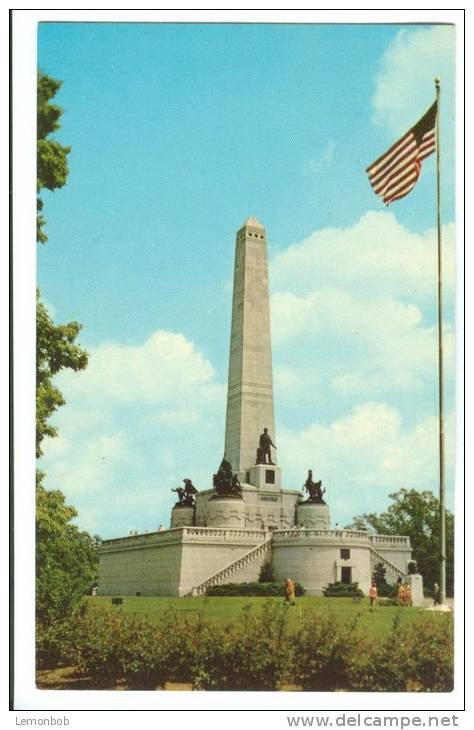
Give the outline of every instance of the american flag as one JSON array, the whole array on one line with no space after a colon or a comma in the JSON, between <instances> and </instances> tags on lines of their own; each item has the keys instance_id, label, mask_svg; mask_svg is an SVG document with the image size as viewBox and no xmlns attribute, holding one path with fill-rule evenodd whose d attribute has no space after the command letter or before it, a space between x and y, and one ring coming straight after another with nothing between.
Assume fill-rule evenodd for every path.
<instances>
[{"instance_id":1,"label":"american flag","mask_svg":"<svg viewBox=\"0 0 474 730\"><path fill-rule=\"evenodd\" d=\"M436 139L435 130L437 110L437 102L435 102L426 113L408 132L373 163L367 169L370 183L376 194L380 195L386 205L407 195L415 186L421 172L421 161L436 150Z\"/></svg>"}]
</instances>

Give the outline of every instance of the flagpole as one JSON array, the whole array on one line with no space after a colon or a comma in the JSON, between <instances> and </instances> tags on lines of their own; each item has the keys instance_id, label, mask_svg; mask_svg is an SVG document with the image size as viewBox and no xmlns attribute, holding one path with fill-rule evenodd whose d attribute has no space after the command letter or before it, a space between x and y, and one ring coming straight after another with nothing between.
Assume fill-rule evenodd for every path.
<instances>
[{"instance_id":1,"label":"flagpole","mask_svg":"<svg viewBox=\"0 0 474 730\"><path fill-rule=\"evenodd\" d=\"M441 203L440 180L440 134L439 130L440 108L440 78L435 78L437 108L436 119L436 153L437 185L437 257L438 279L438 381L439 407L439 489L440 519L440 603L444 605L446 598L446 538L445 515L445 470L444 437L444 398L443 375L443 352L442 329L442 257L441 234Z\"/></svg>"}]
</instances>

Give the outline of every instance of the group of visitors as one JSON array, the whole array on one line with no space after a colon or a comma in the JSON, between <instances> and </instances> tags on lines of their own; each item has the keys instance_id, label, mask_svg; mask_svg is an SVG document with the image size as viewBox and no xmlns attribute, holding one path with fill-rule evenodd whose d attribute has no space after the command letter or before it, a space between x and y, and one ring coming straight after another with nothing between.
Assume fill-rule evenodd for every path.
<instances>
[{"instance_id":1,"label":"group of visitors","mask_svg":"<svg viewBox=\"0 0 474 730\"><path fill-rule=\"evenodd\" d=\"M399 577L396 586L398 605L404 607L413 605L411 584ZM285 602L291 605L295 605L295 582L290 578L286 578L284 584ZM370 610L374 612L378 599L378 593L376 580L372 580L371 586L369 590L369 602ZM434 605L440 604L440 590L438 584L435 582L433 591Z\"/></svg>"},{"instance_id":2,"label":"group of visitors","mask_svg":"<svg viewBox=\"0 0 474 730\"><path fill-rule=\"evenodd\" d=\"M408 582L404 582L400 576L397 580L397 594L398 604L401 606L413 606L412 595L412 591L411 586Z\"/></svg>"},{"instance_id":3,"label":"group of visitors","mask_svg":"<svg viewBox=\"0 0 474 730\"><path fill-rule=\"evenodd\" d=\"M403 581L400 576L397 581L396 590L398 605L404 607L413 605L411 585L407 581ZM378 597L378 593L376 581L372 579L372 583L369 592L369 602L370 610L373 611L377 605Z\"/></svg>"}]
</instances>

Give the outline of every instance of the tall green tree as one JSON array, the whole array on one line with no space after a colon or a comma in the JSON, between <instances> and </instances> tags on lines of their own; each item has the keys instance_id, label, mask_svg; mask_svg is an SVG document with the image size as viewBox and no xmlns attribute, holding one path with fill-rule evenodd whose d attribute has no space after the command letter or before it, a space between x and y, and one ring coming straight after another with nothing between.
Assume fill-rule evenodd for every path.
<instances>
[{"instance_id":1,"label":"tall green tree","mask_svg":"<svg viewBox=\"0 0 474 730\"><path fill-rule=\"evenodd\" d=\"M48 240L44 228L46 221L42 215L43 207L43 202L39 194L42 189L53 191L66 185L69 170L67 158L71 148L64 146L49 136L60 128L60 121L63 109L51 102L63 83L39 72L37 82L37 217L37 242L44 243Z\"/></svg>"},{"instance_id":2,"label":"tall green tree","mask_svg":"<svg viewBox=\"0 0 474 730\"><path fill-rule=\"evenodd\" d=\"M75 508L66 504L64 495L58 490L53 491L47 490L40 483L36 490L36 616L41 625L48 625L66 619L85 594L90 592L97 579L97 558L100 539L97 535L92 537L71 522L77 515Z\"/></svg>"},{"instance_id":3,"label":"tall green tree","mask_svg":"<svg viewBox=\"0 0 474 730\"><path fill-rule=\"evenodd\" d=\"M49 419L65 401L63 396L57 387L53 385L52 379L61 369L68 368L77 371L86 368L88 359L86 351L75 342L82 325L76 322L70 322L64 325L56 325L51 319L37 291L37 336L36 429L36 444L37 458L42 455L41 443L45 436L53 437L57 435L57 429L49 423ZM38 194L37 231L37 242L44 243L48 240L44 228L46 222L42 214L43 202L39 195L42 189L53 191L64 186L67 182L68 170L67 157L71 148L64 146L50 136L60 128L62 109L52 101L61 87L61 82L40 72L37 79L37 190Z\"/></svg>"},{"instance_id":4,"label":"tall green tree","mask_svg":"<svg viewBox=\"0 0 474 730\"><path fill-rule=\"evenodd\" d=\"M90 588L96 578L100 537L92 537L71 522L77 515L75 508L66 504L64 495L59 491L48 491L42 484L44 473L37 469L36 498L36 611L40 625L44 626L67 617L81 598ZM64 397L53 381L54 375L66 368L76 371L84 369L88 361L87 353L76 341L82 326L77 322L55 325L37 291L36 412L36 456L41 457L43 438L57 436L57 429L49 421L57 409L65 403ZM61 108L51 102L62 84L58 81L40 72L37 87L37 128L38 132L37 151L37 241L43 244L48 240L44 229L46 222L42 214L44 204L39 194L44 188L53 191L66 185L68 171L67 156L71 150L49 136L60 128Z\"/></svg>"},{"instance_id":5,"label":"tall green tree","mask_svg":"<svg viewBox=\"0 0 474 730\"><path fill-rule=\"evenodd\" d=\"M378 515L374 513L365 514L354 517L348 528L368 530L375 533L393 535L405 535L410 537L414 558L417 562L419 571L423 576L425 585L431 589L435 581L439 584L440 562L440 533L439 528L440 502L431 492L401 489L399 492L389 495L392 502L386 511ZM454 587L454 515L446 510L446 583L448 595L453 595Z\"/></svg>"},{"instance_id":6,"label":"tall green tree","mask_svg":"<svg viewBox=\"0 0 474 730\"><path fill-rule=\"evenodd\" d=\"M41 444L45 436L53 437L57 436L57 429L49 423L49 419L65 401L61 392L53 383L53 376L63 369L68 368L77 371L85 368L88 361L87 354L75 341L82 325L74 321L64 325L56 325L51 319L45 306L40 300L38 292L37 299L37 311L36 396L36 454L39 458L42 454Z\"/></svg>"}]
</instances>

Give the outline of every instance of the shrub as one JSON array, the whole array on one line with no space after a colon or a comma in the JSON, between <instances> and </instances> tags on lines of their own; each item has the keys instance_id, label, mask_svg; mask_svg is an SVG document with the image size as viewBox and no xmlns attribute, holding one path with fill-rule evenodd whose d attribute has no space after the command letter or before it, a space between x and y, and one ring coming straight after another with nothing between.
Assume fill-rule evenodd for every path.
<instances>
[{"instance_id":1,"label":"shrub","mask_svg":"<svg viewBox=\"0 0 474 730\"><path fill-rule=\"evenodd\" d=\"M357 619L353 621L345 621L337 620L333 615L325 616L312 615L308 618L299 632L294 646L295 662L292 675L294 680L306 690L329 690L349 688L348 667L351 656L358 650L359 640L356 631Z\"/></svg>"},{"instance_id":2,"label":"shrub","mask_svg":"<svg viewBox=\"0 0 474 730\"><path fill-rule=\"evenodd\" d=\"M206 596L261 596L268 597L285 595L283 583L277 582L252 582L248 583L233 583L211 586L206 591ZM299 583L295 583L295 595L300 596L304 594L305 590Z\"/></svg>"},{"instance_id":3,"label":"shrub","mask_svg":"<svg viewBox=\"0 0 474 730\"><path fill-rule=\"evenodd\" d=\"M350 583L343 583L338 581L338 582L328 584L322 591L325 597L338 597L361 598L365 595L363 592L358 586L358 582Z\"/></svg>"},{"instance_id":4,"label":"shrub","mask_svg":"<svg viewBox=\"0 0 474 730\"><path fill-rule=\"evenodd\" d=\"M120 681L125 681L130 687L153 688L170 678L171 669L168 662L173 653L169 644L171 640L177 643L181 636L170 630L169 620L165 619L162 626L158 627L145 619L138 620L124 615L121 609L109 609L96 607L75 621L69 632L68 660L76 666L81 673L88 675L100 686L113 686ZM190 653L185 651L186 657Z\"/></svg>"},{"instance_id":5,"label":"shrub","mask_svg":"<svg viewBox=\"0 0 474 730\"><path fill-rule=\"evenodd\" d=\"M76 623L72 632L72 652L71 659L81 672L90 676L97 682L98 686L111 685L115 684L119 679L123 679L127 663L131 661L131 651L134 643L137 639L137 632L132 630L133 622L125 619L121 609L96 608L88 611L83 618Z\"/></svg>"},{"instance_id":6,"label":"shrub","mask_svg":"<svg viewBox=\"0 0 474 730\"><path fill-rule=\"evenodd\" d=\"M377 583L377 589L379 598L397 598L397 589L396 585L393 585L385 582Z\"/></svg>"},{"instance_id":7,"label":"shrub","mask_svg":"<svg viewBox=\"0 0 474 730\"><path fill-rule=\"evenodd\" d=\"M286 606L269 603L253 613L249 606L234 627L222 627L199 620L178 619L170 611L157 626L146 620L129 620L121 610L91 609L70 627L67 662L74 664L80 672L91 677L98 687L115 686L119 681L134 689L148 689L163 685L167 681L191 682L196 689L230 689L253 690L275 689L289 671L289 643L286 630Z\"/></svg>"},{"instance_id":8,"label":"shrub","mask_svg":"<svg viewBox=\"0 0 474 730\"><path fill-rule=\"evenodd\" d=\"M260 571L259 578L259 582L264 583L271 583L276 582L275 579L274 571L272 563L268 561L265 561L262 566Z\"/></svg>"},{"instance_id":9,"label":"shrub","mask_svg":"<svg viewBox=\"0 0 474 730\"><path fill-rule=\"evenodd\" d=\"M397 613L393 623L391 632L388 638L382 642L371 642L366 640L357 655L353 656L348 667L348 674L351 687L359 691L404 691L406 674L410 671L406 661L408 654L408 648L406 644L406 635L400 628L400 613Z\"/></svg>"},{"instance_id":10,"label":"shrub","mask_svg":"<svg viewBox=\"0 0 474 730\"><path fill-rule=\"evenodd\" d=\"M412 644L411 650L412 660L412 672L411 681L420 685L420 690L430 692L442 692L453 691L453 669L454 661L453 622L451 616L441 615L439 616L431 616L429 620L418 621L409 627L409 634Z\"/></svg>"},{"instance_id":11,"label":"shrub","mask_svg":"<svg viewBox=\"0 0 474 730\"><path fill-rule=\"evenodd\" d=\"M354 656L349 666L349 675L351 688L358 691L410 691L443 692L451 691L453 686L453 641L451 616L440 616L424 617L405 627L400 626L400 614L396 615L390 635L384 642L370 645L366 643L362 650Z\"/></svg>"},{"instance_id":12,"label":"shrub","mask_svg":"<svg viewBox=\"0 0 474 730\"><path fill-rule=\"evenodd\" d=\"M36 664L38 669L56 667L69 657L71 650L71 623L67 621L48 625L37 621L35 634L36 642Z\"/></svg>"},{"instance_id":13,"label":"shrub","mask_svg":"<svg viewBox=\"0 0 474 730\"><path fill-rule=\"evenodd\" d=\"M167 681L193 682L198 667L202 666L202 656L207 656L201 645L209 638L210 628L201 626L199 631L195 621L177 618L172 612L167 612L158 626L146 619L137 620L126 616L121 609L95 609L89 611L82 621L78 622L73 633L73 651L71 657L80 671L91 676L100 685L112 685L121 680L133 688L148 689L163 685ZM219 636L219 629L213 626L212 630Z\"/></svg>"},{"instance_id":14,"label":"shrub","mask_svg":"<svg viewBox=\"0 0 474 730\"><path fill-rule=\"evenodd\" d=\"M201 617L198 621L179 617L170 611L160 625L159 629L160 639L160 650L165 658L163 664L163 681L191 682L197 688L212 689L216 684L215 678L219 663L219 659L225 637L225 629L217 625L207 623Z\"/></svg>"},{"instance_id":15,"label":"shrub","mask_svg":"<svg viewBox=\"0 0 474 730\"><path fill-rule=\"evenodd\" d=\"M398 611L389 636L383 641L363 635L357 628L357 616L353 621L337 619L334 615L312 615L307 618L296 637L289 634L287 625L288 607L281 601L266 601L261 608L245 607L240 617L233 625L221 626L204 621L203 612L198 620L184 619L170 611L156 625L145 619L136 620L119 609L92 607L55 626L39 627L37 636L39 663L45 667L59 660L74 665L81 672L90 676L97 687L115 686L119 681L134 689L149 689L161 686L167 681L190 682L198 689L247 690L274 690L290 678L305 690L408 691L444 692L452 690L453 656L452 615L421 615L414 623L401 624L402 611Z\"/></svg>"},{"instance_id":16,"label":"shrub","mask_svg":"<svg viewBox=\"0 0 474 730\"><path fill-rule=\"evenodd\" d=\"M251 606L246 607L236 625L227 631L213 669L214 688L219 689L250 691L276 690L279 684L287 678L291 667L291 647L286 629L287 609L284 605L267 602L260 611L254 612Z\"/></svg>"}]
</instances>

